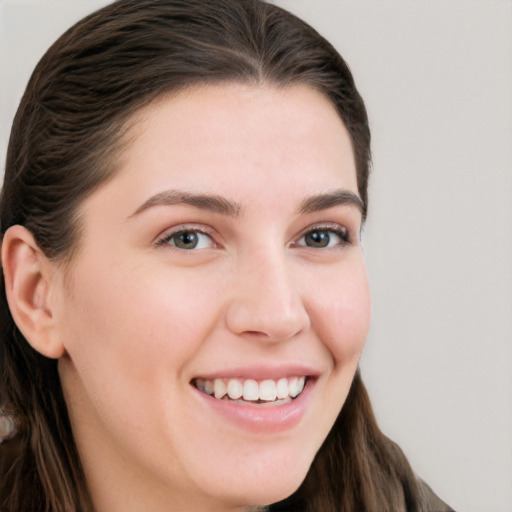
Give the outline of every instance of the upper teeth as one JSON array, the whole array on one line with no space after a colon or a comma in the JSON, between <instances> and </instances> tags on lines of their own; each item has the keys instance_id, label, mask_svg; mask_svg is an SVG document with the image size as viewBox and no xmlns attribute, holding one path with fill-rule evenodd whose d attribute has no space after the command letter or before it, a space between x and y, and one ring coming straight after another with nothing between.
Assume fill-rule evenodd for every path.
<instances>
[{"instance_id":1,"label":"upper teeth","mask_svg":"<svg viewBox=\"0 0 512 512\"><path fill-rule=\"evenodd\" d=\"M283 377L276 381L271 379L267 379L259 382L253 379L225 379L217 378L213 380L196 379L195 384L198 389L210 395L214 395L216 399L221 399L226 396L234 400L242 399L249 401L272 401L290 398L294 398L300 394L304 388L305 382L305 376L299 377Z\"/></svg>"}]
</instances>

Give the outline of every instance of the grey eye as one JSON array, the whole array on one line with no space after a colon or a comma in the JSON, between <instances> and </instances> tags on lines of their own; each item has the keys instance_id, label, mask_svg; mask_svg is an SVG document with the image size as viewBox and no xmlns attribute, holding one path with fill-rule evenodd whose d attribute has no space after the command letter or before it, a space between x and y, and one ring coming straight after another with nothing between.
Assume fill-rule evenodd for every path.
<instances>
[{"instance_id":1,"label":"grey eye","mask_svg":"<svg viewBox=\"0 0 512 512\"><path fill-rule=\"evenodd\" d=\"M180 249L188 250L208 248L212 246L212 240L209 235L195 230L185 230L169 235L166 239L167 243Z\"/></svg>"},{"instance_id":2,"label":"grey eye","mask_svg":"<svg viewBox=\"0 0 512 512\"><path fill-rule=\"evenodd\" d=\"M329 248L344 245L348 243L348 234L346 230L339 230L318 228L308 232L301 237L296 245L314 248Z\"/></svg>"},{"instance_id":3,"label":"grey eye","mask_svg":"<svg viewBox=\"0 0 512 512\"><path fill-rule=\"evenodd\" d=\"M312 247L323 248L328 247L331 241L331 233L324 231L313 231L305 235L304 239L307 246Z\"/></svg>"}]
</instances>

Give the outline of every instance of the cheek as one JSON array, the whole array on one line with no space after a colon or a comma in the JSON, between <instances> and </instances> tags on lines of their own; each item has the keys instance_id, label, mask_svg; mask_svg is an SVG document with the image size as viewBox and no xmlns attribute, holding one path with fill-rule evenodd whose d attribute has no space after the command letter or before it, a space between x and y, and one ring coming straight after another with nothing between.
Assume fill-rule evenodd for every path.
<instances>
[{"instance_id":1,"label":"cheek","mask_svg":"<svg viewBox=\"0 0 512 512\"><path fill-rule=\"evenodd\" d=\"M363 260L351 265L347 265L332 273L330 280L324 280L325 288L317 293L318 300L312 315L315 320L315 326L320 338L331 353L335 364L344 364L357 363L368 334L371 314L371 303L368 282Z\"/></svg>"},{"instance_id":2,"label":"cheek","mask_svg":"<svg viewBox=\"0 0 512 512\"><path fill-rule=\"evenodd\" d=\"M183 393L188 386L189 368L217 321L213 283L201 279L203 287L182 272L172 276L161 269L158 274L139 266L136 271L125 266L101 273L90 268L77 276L72 295L66 307L67 343L69 363L61 374L63 385L73 405L77 432L92 432L95 437L101 431L126 453L134 456L139 463L148 458L145 452L139 450L137 440L141 437L165 440L182 438L182 429L190 430L190 425L182 426ZM159 443L155 442L151 447L146 447L156 463L160 460ZM174 453L179 448L173 447L169 453Z\"/></svg>"},{"instance_id":3,"label":"cheek","mask_svg":"<svg viewBox=\"0 0 512 512\"><path fill-rule=\"evenodd\" d=\"M211 305L215 303L211 297L214 286L200 279L192 280L185 272L167 276L165 272L156 273L140 265L132 268L113 265L105 272L92 271L92 263L88 271L86 266L77 277L70 302L66 309L66 323L68 327L66 342L68 352L77 367L99 369L88 377L106 379L110 375L142 389L161 376L179 378L188 361L192 358L216 320L216 313Z\"/></svg>"}]
</instances>

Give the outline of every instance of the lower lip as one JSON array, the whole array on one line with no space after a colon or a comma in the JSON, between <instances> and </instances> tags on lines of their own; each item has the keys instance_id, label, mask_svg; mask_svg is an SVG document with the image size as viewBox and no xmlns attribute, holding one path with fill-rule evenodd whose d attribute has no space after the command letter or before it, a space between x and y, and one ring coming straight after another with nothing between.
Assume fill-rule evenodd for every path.
<instances>
[{"instance_id":1,"label":"lower lip","mask_svg":"<svg viewBox=\"0 0 512 512\"><path fill-rule=\"evenodd\" d=\"M232 422L245 429L251 430L260 433L274 433L288 430L299 424L305 413L311 400L312 392L316 379L308 378L303 391L294 399L290 402L280 405L271 405L261 406L236 402L229 400L216 399L212 396L193 388L202 401L216 414Z\"/></svg>"}]
</instances>

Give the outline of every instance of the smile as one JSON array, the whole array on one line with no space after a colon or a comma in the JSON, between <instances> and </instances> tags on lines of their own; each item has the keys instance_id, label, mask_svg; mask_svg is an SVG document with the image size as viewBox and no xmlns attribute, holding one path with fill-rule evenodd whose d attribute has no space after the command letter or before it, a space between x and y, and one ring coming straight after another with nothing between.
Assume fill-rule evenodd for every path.
<instances>
[{"instance_id":1,"label":"smile","mask_svg":"<svg viewBox=\"0 0 512 512\"><path fill-rule=\"evenodd\" d=\"M277 380L269 379L258 381L254 379L240 379L236 378L226 379L219 378L211 379L194 379L193 384L198 390L217 399L235 401L260 405L264 405L273 404L277 405L289 403L293 399L300 395L304 389L306 381L306 376L296 376L292 377L284 377Z\"/></svg>"}]
</instances>

